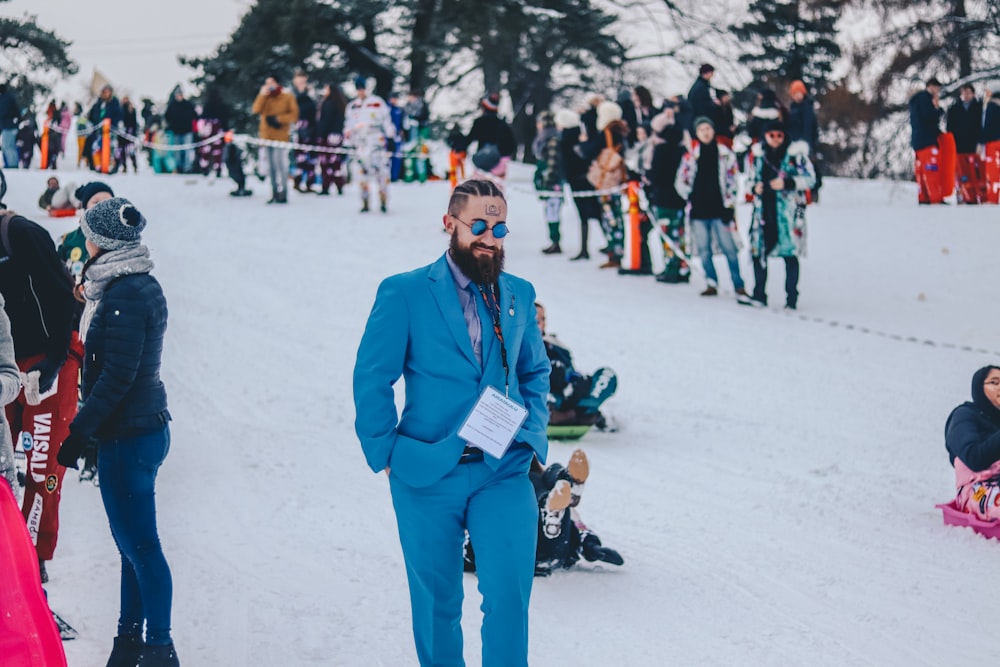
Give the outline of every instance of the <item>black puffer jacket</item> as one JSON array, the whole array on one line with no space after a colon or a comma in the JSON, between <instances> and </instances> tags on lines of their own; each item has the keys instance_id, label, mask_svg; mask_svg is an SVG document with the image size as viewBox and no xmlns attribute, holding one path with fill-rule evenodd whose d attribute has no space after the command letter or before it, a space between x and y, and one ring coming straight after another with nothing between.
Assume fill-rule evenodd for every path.
<instances>
[{"instance_id":1,"label":"black puffer jacket","mask_svg":"<svg viewBox=\"0 0 1000 667\"><path fill-rule=\"evenodd\" d=\"M508 157L513 155L517 147L516 141L510 126L494 112L484 111L482 115L475 120L467 138L467 146L477 142L477 149L481 149L486 144L496 145L501 156Z\"/></svg>"},{"instance_id":2,"label":"black puffer jacket","mask_svg":"<svg viewBox=\"0 0 1000 667\"><path fill-rule=\"evenodd\" d=\"M972 402L966 402L954 409L946 421L945 430L946 447L952 464L957 457L972 471L984 471L1000 459L1000 410L986 397L983 386L985 380L989 373L996 366L987 366L974 373L972 384Z\"/></svg>"},{"instance_id":3,"label":"black puffer jacket","mask_svg":"<svg viewBox=\"0 0 1000 667\"><path fill-rule=\"evenodd\" d=\"M108 285L87 331L82 382L83 404L70 427L72 433L85 437L95 437L106 440L133 435L154 429L170 420L165 389L159 375L164 337L167 323L167 306L159 282L149 274L133 274L121 278Z\"/></svg>"},{"instance_id":4,"label":"black puffer jacket","mask_svg":"<svg viewBox=\"0 0 1000 667\"><path fill-rule=\"evenodd\" d=\"M677 170L686 151L683 141L683 129L677 124L665 127L660 136L665 142L656 145L653 151L651 166L647 175L650 183L649 197L652 204L661 208L676 210L683 210L688 202L677 193L675 186Z\"/></svg>"},{"instance_id":5,"label":"black puffer jacket","mask_svg":"<svg viewBox=\"0 0 1000 667\"><path fill-rule=\"evenodd\" d=\"M61 363L67 358L76 312L76 303L72 294L73 284L62 261L57 254L50 233L37 224L21 216L16 216L10 220L8 231L11 255L0 245L0 289L6 302L6 311L10 319L16 358L22 360L43 353L54 362Z\"/></svg>"}]
</instances>

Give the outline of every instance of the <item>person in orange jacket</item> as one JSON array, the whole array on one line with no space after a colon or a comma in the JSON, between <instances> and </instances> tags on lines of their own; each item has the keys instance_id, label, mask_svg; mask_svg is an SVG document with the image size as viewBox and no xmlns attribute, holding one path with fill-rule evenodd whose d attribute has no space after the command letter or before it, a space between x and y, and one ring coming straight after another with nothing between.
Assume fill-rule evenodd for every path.
<instances>
[{"instance_id":1,"label":"person in orange jacket","mask_svg":"<svg viewBox=\"0 0 1000 667\"><path fill-rule=\"evenodd\" d=\"M294 95L284 89L273 76L268 76L260 90L252 106L252 113L260 115L259 134L261 139L280 142L288 142L290 137L290 128L299 119L299 110ZM287 146L266 145L261 147L260 162L268 165L272 189L272 197L267 203L287 204L287 186L289 175L289 150Z\"/></svg>"}]
</instances>

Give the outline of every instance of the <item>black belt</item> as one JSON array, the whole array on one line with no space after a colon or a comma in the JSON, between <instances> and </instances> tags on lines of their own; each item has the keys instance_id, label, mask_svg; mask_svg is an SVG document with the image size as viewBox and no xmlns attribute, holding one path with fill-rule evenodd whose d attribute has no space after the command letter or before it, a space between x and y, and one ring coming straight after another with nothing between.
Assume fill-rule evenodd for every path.
<instances>
[{"instance_id":1,"label":"black belt","mask_svg":"<svg viewBox=\"0 0 1000 667\"><path fill-rule=\"evenodd\" d=\"M484 452L480 449L467 445L464 449L458 463L463 464L484 461Z\"/></svg>"}]
</instances>

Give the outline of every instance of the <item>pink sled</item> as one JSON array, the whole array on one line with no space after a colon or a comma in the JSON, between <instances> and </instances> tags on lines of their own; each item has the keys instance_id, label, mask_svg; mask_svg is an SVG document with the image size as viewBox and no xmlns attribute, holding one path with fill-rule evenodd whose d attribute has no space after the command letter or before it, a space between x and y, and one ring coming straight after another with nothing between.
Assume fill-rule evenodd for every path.
<instances>
[{"instance_id":1,"label":"pink sled","mask_svg":"<svg viewBox=\"0 0 1000 667\"><path fill-rule=\"evenodd\" d=\"M944 524L970 528L975 532L987 538L1000 539L1000 521L995 520L991 521L983 520L970 513L959 510L955 499L947 503L935 505L942 511Z\"/></svg>"}]
</instances>

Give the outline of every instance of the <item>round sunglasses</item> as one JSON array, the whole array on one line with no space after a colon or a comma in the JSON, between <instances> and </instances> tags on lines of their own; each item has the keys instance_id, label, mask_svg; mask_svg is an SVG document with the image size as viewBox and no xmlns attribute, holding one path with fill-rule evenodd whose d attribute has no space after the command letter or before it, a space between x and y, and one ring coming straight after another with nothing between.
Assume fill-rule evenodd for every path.
<instances>
[{"instance_id":1,"label":"round sunglasses","mask_svg":"<svg viewBox=\"0 0 1000 667\"><path fill-rule=\"evenodd\" d=\"M452 217L461 222L469 228L473 235L478 236L484 234L487 230L491 231L494 237L498 239L503 238L509 233L509 228L505 222L499 222L490 228L486 220L478 219L473 220L471 224L452 214Z\"/></svg>"}]
</instances>

